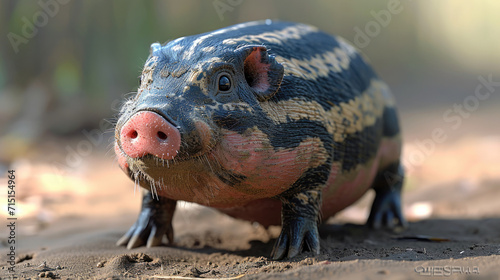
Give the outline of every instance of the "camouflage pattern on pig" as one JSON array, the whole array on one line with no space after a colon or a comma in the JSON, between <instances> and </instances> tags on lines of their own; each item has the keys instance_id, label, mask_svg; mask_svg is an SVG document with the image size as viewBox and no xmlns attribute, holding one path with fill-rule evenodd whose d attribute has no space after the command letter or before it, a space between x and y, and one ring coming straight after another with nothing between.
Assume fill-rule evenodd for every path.
<instances>
[{"instance_id":1,"label":"camouflage pattern on pig","mask_svg":"<svg viewBox=\"0 0 500 280\"><path fill-rule=\"evenodd\" d=\"M320 253L318 223L357 201L371 187L377 192L367 224L377 228L407 225L401 213L401 192L403 173L400 163L401 140L394 100L386 84L380 80L361 54L342 38L331 36L309 25L269 21L250 22L199 35L180 38L163 45L156 43L151 46L151 53L145 64L138 93L124 104L117 123L115 149L121 168L139 185L145 189L141 214L137 221L118 243L133 248L144 244L151 246L160 244L164 235L173 243L172 217L178 200L194 202L215 208L231 216L261 223L265 226L282 224L282 231L271 254L274 259L292 258L304 250Z\"/></svg>"}]
</instances>

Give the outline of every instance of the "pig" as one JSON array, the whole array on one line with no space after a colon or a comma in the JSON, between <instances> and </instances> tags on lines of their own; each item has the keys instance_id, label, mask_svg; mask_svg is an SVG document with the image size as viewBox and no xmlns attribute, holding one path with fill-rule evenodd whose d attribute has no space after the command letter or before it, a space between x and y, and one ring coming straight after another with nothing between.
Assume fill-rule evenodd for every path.
<instances>
[{"instance_id":1,"label":"pig","mask_svg":"<svg viewBox=\"0 0 500 280\"><path fill-rule=\"evenodd\" d=\"M371 188L376 194L367 223L374 228L386 227L393 228L407 226L401 210L401 193L404 175L400 160L402 144L395 101L388 87L376 74L363 55L343 38L330 35L306 24L266 20L244 23L203 34L179 38L165 44L153 43L142 73L138 93L125 102L119 114L115 130L115 150L121 169L144 190L141 212L137 221L117 243L132 248L143 245L154 246L161 244L165 235L170 243L174 241L172 221L177 201L188 201L211 207L233 217L259 223L264 226L281 225L282 229L271 254L272 259L292 258L305 251L320 253L319 223L357 201Z\"/></svg>"}]
</instances>

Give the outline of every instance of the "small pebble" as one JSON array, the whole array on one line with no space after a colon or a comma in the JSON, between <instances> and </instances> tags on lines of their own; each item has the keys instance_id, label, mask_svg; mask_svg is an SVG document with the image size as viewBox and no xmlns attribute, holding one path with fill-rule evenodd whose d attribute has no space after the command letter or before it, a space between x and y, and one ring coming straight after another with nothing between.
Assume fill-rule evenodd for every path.
<instances>
[{"instance_id":1,"label":"small pebble","mask_svg":"<svg viewBox=\"0 0 500 280\"><path fill-rule=\"evenodd\" d=\"M49 271L50 272L41 272L38 276L42 278L49 278L54 279L56 277L55 274Z\"/></svg>"},{"instance_id":2,"label":"small pebble","mask_svg":"<svg viewBox=\"0 0 500 280\"><path fill-rule=\"evenodd\" d=\"M313 259L309 258L307 258L303 260L300 262L300 264L305 265L312 265L314 263Z\"/></svg>"},{"instance_id":3,"label":"small pebble","mask_svg":"<svg viewBox=\"0 0 500 280\"><path fill-rule=\"evenodd\" d=\"M194 267L192 268L191 269L191 273L196 277L201 276L199 275L203 274L202 272L195 267Z\"/></svg>"}]
</instances>

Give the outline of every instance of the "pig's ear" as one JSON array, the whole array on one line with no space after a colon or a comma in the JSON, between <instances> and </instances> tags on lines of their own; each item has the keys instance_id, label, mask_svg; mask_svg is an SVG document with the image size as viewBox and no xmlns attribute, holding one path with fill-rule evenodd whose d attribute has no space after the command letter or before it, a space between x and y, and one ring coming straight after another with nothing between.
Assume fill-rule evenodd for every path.
<instances>
[{"instance_id":1,"label":"pig's ear","mask_svg":"<svg viewBox=\"0 0 500 280\"><path fill-rule=\"evenodd\" d=\"M235 50L242 58L244 62L244 75L247 82L254 92L259 101L265 101L271 98L278 90L282 81L284 73L284 67L276 61L274 56L268 54L266 47L261 45L251 45L239 48Z\"/></svg>"}]
</instances>

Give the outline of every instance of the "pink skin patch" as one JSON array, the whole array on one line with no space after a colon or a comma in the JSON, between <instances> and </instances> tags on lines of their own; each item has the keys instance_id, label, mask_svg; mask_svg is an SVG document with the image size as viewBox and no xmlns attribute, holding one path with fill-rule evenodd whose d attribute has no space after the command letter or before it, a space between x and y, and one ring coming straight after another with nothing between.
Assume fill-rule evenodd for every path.
<instances>
[{"instance_id":1,"label":"pink skin patch","mask_svg":"<svg viewBox=\"0 0 500 280\"><path fill-rule=\"evenodd\" d=\"M241 189L252 190L252 195L246 199L266 198L277 195L288 189L309 167L312 154L316 152L320 149L318 142L312 141L305 141L296 148L290 149L283 149L275 151L268 141L267 135L259 131L254 131L247 135L242 135L238 133L230 131L224 131L221 143L219 147L213 154L218 162L223 162L225 169L238 174L244 175L247 179L242 182Z\"/></svg>"},{"instance_id":2,"label":"pink skin patch","mask_svg":"<svg viewBox=\"0 0 500 280\"><path fill-rule=\"evenodd\" d=\"M156 113L149 111L141 111L132 116L122 128L120 134L120 141L122 149L129 157L136 158L149 154L167 160L172 159L177 155L181 142L180 131L161 116Z\"/></svg>"},{"instance_id":3,"label":"pink skin patch","mask_svg":"<svg viewBox=\"0 0 500 280\"><path fill-rule=\"evenodd\" d=\"M250 202L246 205L229 208L219 208L218 210L230 216L252 222L257 222L266 228L272 225L281 225L281 202L276 199L266 198L268 199L261 199Z\"/></svg>"},{"instance_id":4,"label":"pink skin patch","mask_svg":"<svg viewBox=\"0 0 500 280\"><path fill-rule=\"evenodd\" d=\"M327 182L327 186L323 191L323 195L322 214L324 218L332 216L338 212L351 205L364 195L370 188L378 170L378 157L370 164L360 166L354 171L355 175L351 178L346 178L346 176L337 176L339 166L332 167L332 171L328 181Z\"/></svg>"},{"instance_id":5,"label":"pink skin patch","mask_svg":"<svg viewBox=\"0 0 500 280\"><path fill-rule=\"evenodd\" d=\"M351 205L364 195L372 186L373 180L378 172L389 164L396 162L399 158L401 145L399 139L390 139L384 138L381 142L376 157L368 164L358 166L356 170L349 177L349 174L339 174L339 170L340 166L333 164L326 188L323 191L323 197L322 214L324 218L332 216L338 212Z\"/></svg>"},{"instance_id":6,"label":"pink skin patch","mask_svg":"<svg viewBox=\"0 0 500 280\"><path fill-rule=\"evenodd\" d=\"M255 79L254 83L252 84L252 88L260 92L266 92L270 86L268 79L268 73L270 65L261 62L261 48L255 47L251 54L245 59L244 65Z\"/></svg>"},{"instance_id":7,"label":"pink skin patch","mask_svg":"<svg viewBox=\"0 0 500 280\"><path fill-rule=\"evenodd\" d=\"M398 140L390 139L383 139L379 148L377 155L370 164L359 166L353 174L352 172L352 177L347 174L340 174L339 165L333 165L325 190L323 188L323 202L321 210L322 217L324 220L351 205L365 194L371 187L374 179L380 167L385 167L384 162L392 163L399 158L401 144ZM260 199L241 206L219 210L231 216L242 219L258 222L264 226L274 225L278 225L282 222L280 217L281 209L281 203L279 200L267 198L269 199ZM393 161L388 161L388 159L393 159Z\"/></svg>"}]
</instances>

